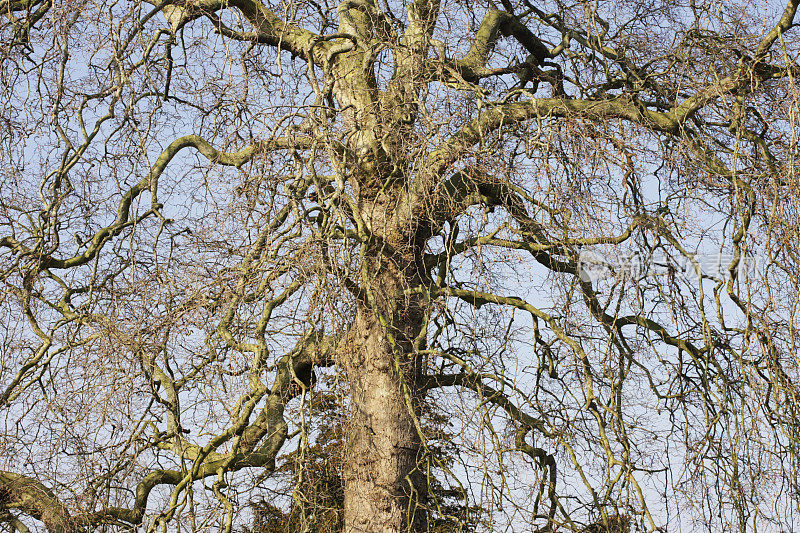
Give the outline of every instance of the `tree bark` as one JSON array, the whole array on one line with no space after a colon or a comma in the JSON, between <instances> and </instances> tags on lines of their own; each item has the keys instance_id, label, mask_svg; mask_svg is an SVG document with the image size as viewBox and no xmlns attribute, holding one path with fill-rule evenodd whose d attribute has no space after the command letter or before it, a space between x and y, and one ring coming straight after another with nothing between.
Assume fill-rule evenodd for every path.
<instances>
[{"instance_id":1,"label":"tree bark","mask_svg":"<svg viewBox=\"0 0 800 533\"><path fill-rule=\"evenodd\" d=\"M344 476L345 498L344 507L345 529L346 533L425 531L427 521L425 507L426 495L424 477L417 466L420 459L421 439L417 428L416 415L421 397L421 373L419 356L414 355L413 341L424 325L420 302L397 296L410 281L407 273L415 271L410 264L398 265L398 257L377 256L363 266L372 274L370 303L358 307L343 365L347 373L350 390L350 415Z\"/></svg>"}]
</instances>

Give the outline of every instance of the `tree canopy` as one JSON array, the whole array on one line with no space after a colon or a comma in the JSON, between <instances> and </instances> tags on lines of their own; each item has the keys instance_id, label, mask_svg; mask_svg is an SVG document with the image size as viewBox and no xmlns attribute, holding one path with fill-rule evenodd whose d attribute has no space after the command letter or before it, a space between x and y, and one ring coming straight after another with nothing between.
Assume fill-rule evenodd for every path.
<instances>
[{"instance_id":1,"label":"tree canopy","mask_svg":"<svg viewBox=\"0 0 800 533\"><path fill-rule=\"evenodd\" d=\"M800 239L798 0L757 2L694 0L506 0L481 2L426 0L0 0L0 527L13 531L333 531L337 532L791 530L798 524Z\"/></svg>"}]
</instances>

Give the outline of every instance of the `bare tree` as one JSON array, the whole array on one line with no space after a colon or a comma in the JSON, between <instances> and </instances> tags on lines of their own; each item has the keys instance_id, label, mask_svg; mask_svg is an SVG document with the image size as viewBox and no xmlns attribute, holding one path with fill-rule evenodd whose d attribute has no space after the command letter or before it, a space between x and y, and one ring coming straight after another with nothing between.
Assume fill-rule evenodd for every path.
<instances>
[{"instance_id":1,"label":"bare tree","mask_svg":"<svg viewBox=\"0 0 800 533\"><path fill-rule=\"evenodd\" d=\"M257 523L251 503L265 500L276 513L289 512L296 531L378 532L506 529L530 531L793 530L798 521L798 311L800 304L798 149L798 4L659 0L555 1L368 0L267 2L260 0L0 0L2 99L0 189L0 328L0 523L13 530L233 530ZM319 451L338 455L335 473L319 474ZM333 413L341 413L340 443L327 447ZM322 478L342 499L320 495ZM293 488L278 493L287 472Z\"/></svg>"}]
</instances>

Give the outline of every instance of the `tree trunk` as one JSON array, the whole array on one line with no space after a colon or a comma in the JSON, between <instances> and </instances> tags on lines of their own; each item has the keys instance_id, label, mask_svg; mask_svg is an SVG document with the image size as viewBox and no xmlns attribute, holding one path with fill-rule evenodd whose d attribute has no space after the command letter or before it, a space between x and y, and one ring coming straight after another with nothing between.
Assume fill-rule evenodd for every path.
<instances>
[{"instance_id":1,"label":"tree trunk","mask_svg":"<svg viewBox=\"0 0 800 533\"><path fill-rule=\"evenodd\" d=\"M418 302L397 296L405 285L401 272L406 274L414 268L402 268L384 256L365 265L374 273L372 286L374 297L370 306L359 306L344 363L350 387L351 413L348 434L344 476L345 498L344 507L345 529L346 533L425 531L427 519L424 505L426 498L424 478L417 468L420 451L420 437L416 428L415 415L421 397L419 385L421 373L418 356L413 355L412 342L423 326L421 308Z\"/></svg>"}]
</instances>

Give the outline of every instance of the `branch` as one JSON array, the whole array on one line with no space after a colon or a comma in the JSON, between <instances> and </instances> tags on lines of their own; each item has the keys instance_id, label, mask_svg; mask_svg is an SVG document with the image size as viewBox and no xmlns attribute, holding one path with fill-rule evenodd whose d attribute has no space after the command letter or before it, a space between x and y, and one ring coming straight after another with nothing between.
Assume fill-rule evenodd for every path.
<instances>
[{"instance_id":1,"label":"branch","mask_svg":"<svg viewBox=\"0 0 800 533\"><path fill-rule=\"evenodd\" d=\"M395 216L400 227L413 225L420 220L430 201L437 202L438 198L431 198L441 177L450 166L461 158L483 139L503 128L512 128L517 124L535 118L568 118L604 121L614 118L623 119L656 132L665 132L675 136L681 133L680 125L675 116L647 109L627 96L600 100L593 100L558 98L544 98L525 101L498 104L488 109L462 128L427 157L424 171L420 172L401 200ZM448 194L443 187L438 194Z\"/></svg>"},{"instance_id":2,"label":"branch","mask_svg":"<svg viewBox=\"0 0 800 533\"><path fill-rule=\"evenodd\" d=\"M520 43L540 65L551 56L550 52L532 32L513 15L504 11L492 10L486 14L478 30L471 46L470 50L462 60L458 62L459 66L474 69L485 66L489 55L493 50L500 35L505 37L512 36Z\"/></svg>"},{"instance_id":3,"label":"branch","mask_svg":"<svg viewBox=\"0 0 800 533\"><path fill-rule=\"evenodd\" d=\"M289 52L294 56L298 56L308 61L313 59L316 64L323 64L328 45L316 48L309 55L309 46L318 35L282 19L266 6L258 0L191 0L182 5L170 4L164 7L163 11L174 32L188 22L202 16L208 16L226 7L236 7L256 30L251 34L241 34L224 26L217 28L223 33L231 37L268 44ZM218 23L219 19L212 17L212 20Z\"/></svg>"},{"instance_id":4,"label":"branch","mask_svg":"<svg viewBox=\"0 0 800 533\"><path fill-rule=\"evenodd\" d=\"M724 95L747 89L750 83L751 76L755 76L763 81L775 77L777 72L781 72L786 70L763 63L764 58L771 47L780 36L791 28L799 5L800 0L789 0L784 12L776 25L760 42L752 58L746 56L741 59L739 68L733 75L725 78L716 83L705 88L686 100L670 112L671 116L681 124L704 106Z\"/></svg>"},{"instance_id":5,"label":"branch","mask_svg":"<svg viewBox=\"0 0 800 533\"><path fill-rule=\"evenodd\" d=\"M337 348L340 337L336 335L326 336L312 331L301 340L290 353L283 356L277 363L277 373L265 405L255 420L241 431L242 436L238 444L238 454L241 461L248 462L263 455L274 447L274 443L268 443L256 449L256 445L274 428L278 418L283 422L283 410L289 399L286 392L295 379L306 373L305 369L314 366L329 366L333 360L333 354ZM310 386L311 382L307 382L303 386Z\"/></svg>"},{"instance_id":6,"label":"branch","mask_svg":"<svg viewBox=\"0 0 800 533\"><path fill-rule=\"evenodd\" d=\"M9 14L19 12L33 13L35 8L40 8L33 14L38 16L36 20L42 17L41 9L48 10L52 5L51 0L0 0L0 14Z\"/></svg>"},{"instance_id":7,"label":"branch","mask_svg":"<svg viewBox=\"0 0 800 533\"><path fill-rule=\"evenodd\" d=\"M789 0L783 14L773 29L763 38L755 52L754 58L757 62L763 58L774 43L778 38L792 27L797 10L800 5L800 0Z\"/></svg>"},{"instance_id":8,"label":"branch","mask_svg":"<svg viewBox=\"0 0 800 533\"><path fill-rule=\"evenodd\" d=\"M515 437L515 444L516 448L533 459L537 460L542 468L548 468L549 472L548 481L548 498L550 501L550 507L548 515L548 519L552 522L555 516L556 511L560 506L558 502L556 494L557 466L553 455L540 448L531 445L525 442L525 438L530 429L523 426L517 430ZM546 481L543 478L542 483Z\"/></svg>"},{"instance_id":9,"label":"branch","mask_svg":"<svg viewBox=\"0 0 800 533\"><path fill-rule=\"evenodd\" d=\"M49 12L52 7L52 0L0 0L0 15L6 15L10 18L12 23L21 23L15 30L11 44L29 43L29 34L34 25L38 22ZM25 12L21 20L16 18L15 12Z\"/></svg>"},{"instance_id":10,"label":"branch","mask_svg":"<svg viewBox=\"0 0 800 533\"><path fill-rule=\"evenodd\" d=\"M505 11L492 10L485 15L468 52L461 60L451 61L444 56L444 45L438 52L441 65L432 64L427 66L431 76L440 79L446 83L454 78L462 78L455 80L471 83L476 83L483 78L521 71L525 69L534 69L552 56L550 52L537 36L533 33L513 15ZM486 68L488 59L500 36L513 36L529 53L528 57L525 62L517 65L500 68ZM447 72L440 72L442 65Z\"/></svg>"},{"instance_id":11,"label":"branch","mask_svg":"<svg viewBox=\"0 0 800 533\"><path fill-rule=\"evenodd\" d=\"M526 413L508 399L505 394L483 383L479 375L470 369L464 367L464 372L457 374L448 374L429 377L425 385L426 390L445 387L458 386L472 390L480 395L482 400L502 408L512 419L525 426L536 429L546 436L550 436L544 422Z\"/></svg>"},{"instance_id":12,"label":"branch","mask_svg":"<svg viewBox=\"0 0 800 533\"><path fill-rule=\"evenodd\" d=\"M86 250L81 254L64 259L45 256L40 263L39 269L65 269L83 265L94 259L108 240L118 235L132 223L130 209L135 199L145 191L150 191L152 196L152 208L145 216L157 211L160 207L157 201L157 190L159 178L173 158L184 148L194 148L207 158L211 163L240 168L258 153L274 150L310 146L313 140L303 137L287 138L274 138L248 146L237 152L224 152L216 149L204 139L196 135L187 135L172 142L157 159L147 175L129 189L123 196L118 205L116 220L109 225L97 231L87 243ZM6 237L0 240L0 245L17 250L20 245L12 239Z\"/></svg>"},{"instance_id":13,"label":"branch","mask_svg":"<svg viewBox=\"0 0 800 533\"><path fill-rule=\"evenodd\" d=\"M41 520L49 531L56 533L65 533L74 529L75 522L61 502L50 489L35 479L24 475L0 470L0 509L16 509L36 519Z\"/></svg>"},{"instance_id":14,"label":"branch","mask_svg":"<svg viewBox=\"0 0 800 533\"><path fill-rule=\"evenodd\" d=\"M190 481L218 475L220 470L235 471L250 467L261 467L271 472L275 466L275 458L285 442L288 435L283 413L286 404L296 393L295 383L301 387L311 387L314 381L312 365L329 366L333 361L333 353L337 348L340 336L336 335L325 336L312 331L299 342L292 351L282 357L277 364L277 373L262 410L252 423L246 423L258 400L254 398L250 405L245 407L241 415L232 427L203 447L192 446L194 466L188 473L172 470L158 470L150 473L137 485L135 502L132 508L114 507L75 517L72 521L84 527L93 527L105 523L123 522L136 525L142 522L147 505L149 495L156 486L165 484L175 486ZM231 449L226 455L211 452L232 436L237 437ZM0 483L0 496L2 496L2 487Z\"/></svg>"}]
</instances>

